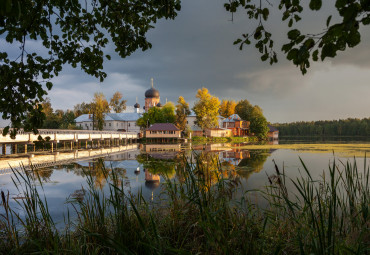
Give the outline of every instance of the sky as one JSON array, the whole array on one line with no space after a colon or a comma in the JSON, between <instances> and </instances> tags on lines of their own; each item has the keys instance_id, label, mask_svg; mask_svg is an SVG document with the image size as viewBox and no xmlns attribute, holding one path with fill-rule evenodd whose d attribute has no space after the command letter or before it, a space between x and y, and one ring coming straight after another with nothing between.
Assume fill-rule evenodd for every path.
<instances>
[{"instance_id":1,"label":"sky","mask_svg":"<svg viewBox=\"0 0 370 255\"><path fill-rule=\"evenodd\" d=\"M95 78L89 76L79 69L65 67L61 74L53 80L54 86L48 95L54 109L71 109L78 103L91 101L95 92L103 92L108 99L117 91L121 92L129 105L133 105L138 97L138 101L143 107L145 91L150 88L150 79L154 77L154 87L159 90L162 104L166 99L175 102L181 94L193 107L197 90L203 87L208 88L211 94L220 98L237 100L246 99L262 108L267 120L273 123L283 122L342 119L351 117L356 118L369 117L370 97L370 28L362 28L362 43L356 47L342 52L335 58L313 63L307 74L302 76L301 72L278 51L279 63L271 66L265 62L261 62L259 53L253 46L247 47L241 52L233 43L241 34L251 32L257 24L249 20L244 12L237 13L231 22L231 15L224 10L223 3L227 0L183 0L182 8L175 20L160 20L146 36L154 47L144 52L138 51L123 60L114 51L114 45L109 45L106 53L112 54L112 60L104 63L104 71L109 75L102 84ZM298 27L309 33L320 32L325 25L327 16L333 12L330 1L325 1L321 12L305 12ZM281 11L272 11L270 21L265 26L272 31L277 51L286 42L287 24L281 21Z\"/></svg>"}]
</instances>

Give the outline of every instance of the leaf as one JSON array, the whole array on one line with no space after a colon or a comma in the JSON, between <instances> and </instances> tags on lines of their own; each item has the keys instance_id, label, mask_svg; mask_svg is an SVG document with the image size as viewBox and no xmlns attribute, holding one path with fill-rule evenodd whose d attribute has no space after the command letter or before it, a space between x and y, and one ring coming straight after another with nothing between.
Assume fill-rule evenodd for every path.
<instances>
[{"instance_id":1,"label":"leaf","mask_svg":"<svg viewBox=\"0 0 370 255\"><path fill-rule=\"evenodd\" d=\"M290 30L287 35L289 36L287 37L291 40L295 40L300 34L300 31L296 29L292 29L294 30Z\"/></svg>"},{"instance_id":2,"label":"leaf","mask_svg":"<svg viewBox=\"0 0 370 255\"><path fill-rule=\"evenodd\" d=\"M332 17L332 15L331 15L327 18L326 25L328 28Z\"/></svg>"},{"instance_id":3,"label":"leaf","mask_svg":"<svg viewBox=\"0 0 370 255\"><path fill-rule=\"evenodd\" d=\"M46 87L49 89L47 90L51 90L51 89L53 85L51 82L47 82L46 85Z\"/></svg>"},{"instance_id":4,"label":"leaf","mask_svg":"<svg viewBox=\"0 0 370 255\"><path fill-rule=\"evenodd\" d=\"M315 61L318 61L318 55L319 51L317 50L315 50L312 55L312 59Z\"/></svg>"},{"instance_id":5,"label":"leaf","mask_svg":"<svg viewBox=\"0 0 370 255\"><path fill-rule=\"evenodd\" d=\"M266 54L268 53L264 54L261 56L261 60L264 61L266 61L268 58L268 54Z\"/></svg>"},{"instance_id":6,"label":"leaf","mask_svg":"<svg viewBox=\"0 0 370 255\"><path fill-rule=\"evenodd\" d=\"M321 9L322 4L322 0L311 0L309 6L311 10L316 10L316 11Z\"/></svg>"},{"instance_id":7,"label":"leaf","mask_svg":"<svg viewBox=\"0 0 370 255\"><path fill-rule=\"evenodd\" d=\"M9 128L11 127L7 126L3 129L2 135L4 136L8 134L9 130Z\"/></svg>"},{"instance_id":8,"label":"leaf","mask_svg":"<svg viewBox=\"0 0 370 255\"><path fill-rule=\"evenodd\" d=\"M235 45L240 43L241 41L242 43L242 39L237 39L236 42L235 40L233 44Z\"/></svg>"},{"instance_id":9,"label":"leaf","mask_svg":"<svg viewBox=\"0 0 370 255\"><path fill-rule=\"evenodd\" d=\"M293 23L293 19L290 19L288 25L288 27L292 27Z\"/></svg>"},{"instance_id":10,"label":"leaf","mask_svg":"<svg viewBox=\"0 0 370 255\"><path fill-rule=\"evenodd\" d=\"M323 47L323 48L321 52L321 58L322 62L326 57L332 57L332 58L336 56L336 46L334 44L330 43L329 44L325 44Z\"/></svg>"}]
</instances>

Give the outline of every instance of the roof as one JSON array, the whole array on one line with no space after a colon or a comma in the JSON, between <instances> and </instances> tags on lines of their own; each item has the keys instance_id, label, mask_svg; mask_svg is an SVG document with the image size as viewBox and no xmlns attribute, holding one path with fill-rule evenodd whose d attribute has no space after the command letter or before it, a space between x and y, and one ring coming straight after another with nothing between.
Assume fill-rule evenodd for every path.
<instances>
[{"instance_id":1,"label":"roof","mask_svg":"<svg viewBox=\"0 0 370 255\"><path fill-rule=\"evenodd\" d=\"M148 98L158 98L160 96L159 91L152 87L153 88L148 89L145 93L145 97Z\"/></svg>"},{"instance_id":2,"label":"roof","mask_svg":"<svg viewBox=\"0 0 370 255\"><path fill-rule=\"evenodd\" d=\"M274 132L278 131L278 129L268 124L269 132Z\"/></svg>"},{"instance_id":3,"label":"roof","mask_svg":"<svg viewBox=\"0 0 370 255\"><path fill-rule=\"evenodd\" d=\"M180 131L174 124L170 123L156 123L152 125L147 129L145 130L152 131L164 131L162 130L169 131Z\"/></svg>"},{"instance_id":4,"label":"roof","mask_svg":"<svg viewBox=\"0 0 370 255\"><path fill-rule=\"evenodd\" d=\"M134 121L138 120L141 116L141 114L139 113L129 112L131 113L126 112L123 113L109 113L105 114L105 121ZM83 114L75 119L76 123L83 122L91 122L92 120L92 114Z\"/></svg>"},{"instance_id":5,"label":"roof","mask_svg":"<svg viewBox=\"0 0 370 255\"><path fill-rule=\"evenodd\" d=\"M223 122L231 122L240 121L242 120L239 116L238 114L234 114L232 115L231 115L223 120Z\"/></svg>"}]
</instances>

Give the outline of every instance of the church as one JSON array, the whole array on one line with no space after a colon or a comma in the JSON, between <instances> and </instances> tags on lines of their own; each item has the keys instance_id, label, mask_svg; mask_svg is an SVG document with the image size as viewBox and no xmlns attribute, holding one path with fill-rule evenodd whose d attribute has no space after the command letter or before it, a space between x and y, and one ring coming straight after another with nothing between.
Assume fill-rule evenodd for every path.
<instances>
[{"instance_id":1,"label":"church","mask_svg":"<svg viewBox=\"0 0 370 255\"><path fill-rule=\"evenodd\" d=\"M160 94L158 90L154 88L153 83L153 77L151 80L151 88L145 92L145 106L141 110L140 104L136 102L135 106L128 106L126 110L120 113L105 113L105 120L103 128L103 131L116 131L140 133L140 127L136 125L136 121L141 117L143 113L148 111L152 107L161 107L160 98ZM83 114L75 119L77 128L78 127L84 130L93 130L93 114Z\"/></svg>"}]
</instances>

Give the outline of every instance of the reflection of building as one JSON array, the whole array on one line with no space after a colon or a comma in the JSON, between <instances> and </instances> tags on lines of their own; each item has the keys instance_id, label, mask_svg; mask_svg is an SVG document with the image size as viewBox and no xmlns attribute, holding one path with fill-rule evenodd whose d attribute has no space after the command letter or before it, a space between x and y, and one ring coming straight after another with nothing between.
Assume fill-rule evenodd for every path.
<instances>
[{"instance_id":1,"label":"reflection of building","mask_svg":"<svg viewBox=\"0 0 370 255\"><path fill-rule=\"evenodd\" d=\"M238 165L241 161L241 160L246 158L250 158L250 152L246 150L234 149L231 150L222 152L221 156L223 161L226 161L233 164L234 165Z\"/></svg>"},{"instance_id":2,"label":"reflection of building","mask_svg":"<svg viewBox=\"0 0 370 255\"><path fill-rule=\"evenodd\" d=\"M277 140L279 136L279 133L278 129L270 125L268 125L269 130L268 133L268 138L271 140Z\"/></svg>"},{"instance_id":3,"label":"reflection of building","mask_svg":"<svg viewBox=\"0 0 370 255\"><path fill-rule=\"evenodd\" d=\"M145 170L145 180L146 182L159 183L160 181L160 175L150 173L148 170Z\"/></svg>"},{"instance_id":4,"label":"reflection of building","mask_svg":"<svg viewBox=\"0 0 370 255\"><path fill-rule=\"evenodd\" d=\"M143 151L145 152L152 157L156 159L172 159L176 157L179 153L181 150L181 144L145 144L143 147Z\"/></svg>"},{"instance_id":5,"label":"reflection of building","mask_svg":"<svg viewBox=\"0 0 370 255\"><path fill-rule=\"evenodd\" d=\"M147 129L146 130L146 138L181 138L180 129L177 128L174 124L170 123L155 123Z\"/></svg>"},{"instance_id":6,"label":"reflection of building","mask_svg":"<svg viewBox=\"0 0 370 255\"><path fill-rule=\"evenodd\" d=\"M225 128L232 130L233 135L236 136L247 136L249 132L249 127L250 123L249 121L245 121L240 118L238 114L234 114L224 119L222 123L222 127Z\"/></svg>"}]
</instances>

